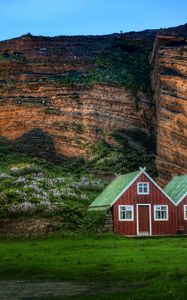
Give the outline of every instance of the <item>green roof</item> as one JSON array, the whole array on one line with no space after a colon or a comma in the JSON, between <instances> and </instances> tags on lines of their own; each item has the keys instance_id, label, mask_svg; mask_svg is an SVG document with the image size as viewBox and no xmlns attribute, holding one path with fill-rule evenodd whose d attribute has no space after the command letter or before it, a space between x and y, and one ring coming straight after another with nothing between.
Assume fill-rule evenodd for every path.
<instances>
[{"instance_id":1,"label":"green roof","mask_svg":"<svg viewBox=\"0 0 187 300\"><path fill-rule=\"evenodd\" d=\"M187 175L183 175L179 176L175 176L165 187L164 190L171 199L176 203L187 193Z\"/></svg>"},{"instance_id":2,"label":"green roof","mask_svg":"<svg viewBox=\"0 0 187 300\"><path fill-rule=\"evenodd\" d=\"M132 180L142 172L143 171L139 170L138 171L119 176L115 178L91 204L89 210L103 210L108 208L111 204L117 197L117 196L121 194L125 188L129 185Z\"/></svg>"}]
</instances>

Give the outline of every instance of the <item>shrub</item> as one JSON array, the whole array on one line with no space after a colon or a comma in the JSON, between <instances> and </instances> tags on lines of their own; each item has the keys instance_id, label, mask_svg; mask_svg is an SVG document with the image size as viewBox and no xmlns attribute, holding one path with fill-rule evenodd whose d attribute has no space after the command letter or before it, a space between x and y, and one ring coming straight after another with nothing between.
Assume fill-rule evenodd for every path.
<instances>
[{"instance_id":1,"label":"shrub","mask_svg":"<svg viewBox=\"0 0 187 300\"><path fill-rule=\"evenodd\" d=\"M42 169L37 166L33 164L26 163L22 163L20 164L19 164L15 166L10 169L12 175L18 175L18 176L30 174L34 173L37 174L35 173L40 173Z\"/></svg>"},{"instance_id":2,"label":"shrub","mask_svg":"<svg viewBox=\"0 0 187 300\"><path fill-rule=\"evenodd\" d=\"M104 211L96 211L98 212L92 211L87 211L86 213L85 211L85 216L82 225L82 229L88 231L93 232L97 232L102 229L106 216L106 212Z\"/></svg>"},{"instance_id":3,"label":"shrub","mask_svg":"<svg viewBox=\"0 0 187 300\"><path fill-rule=\"evenodd\" d=\"M24 214L28 215L28 214L30 215L34 213L35 211L36 213L36 204L25 201L25 202L18 204L12 205L8 208L8 212L12 215L26 215Z\"/></svg>"},{"instance_id":4,"label":"shrub","mask_svg":"<svg viewBox=\"0 0 187 300\"><path fill-rule=\"evenodd\" d=\"M26 61L25 57L21 54L17 52L13 52L15 53L4 53L1 55L0 56L0 61L7 62L17 62L22 63L26 62Z\"/></svg>"},{"instance_id":5,"label":"shrub","mask_svg":"<svg viewBox=\"0 0 187 300\"><path fill-rule=\"evenodd\" d=\"M9 216L9 214L8 210L7 205L0 205L0 218L4 218Z\"/></svg>"},{"instance_id":6,"label":"shrub","mask_svg":"<svg viewBox=\"0 0 187 300\"><path fill-rule=\"evenodd\" d=\"M32 203L28 201L24 201L24 202L18 204L14 204L8 207L8 211L10 215L16 216L23 215L31 215L39 213L43 215L45 215L49 216L57 214L60 210L57 206L53 204L49 201L42 201L39 203Z\"/></svg>"},{"instance_id":7,"label":"shrub","mask_svg":"<svg viewBox=\"0 0 187 300\"><path fill-rule=\"evenodd\" d=\"M37 212L39 212L43 214L43 215L52 216L50 215L55 215L59 212L59 208L54 204L53 205L50 201L46 200L48 201L41 201L41 202L37 204Z\"/></svg>"},{"instance_id":8,"label":"shrub","mask_svg":"<svg viewBox=\"0 0 187 300\"><path fill-rule=\"evenodd\" d=\"M1 173L0 176L0 178L1 180L6 179L11 179L13 177L5 173Z\"/></svg>"},{"instance_id":9,"label":"shrub","mask_svg":"<svg viewBox=\"0 0 187 300\"><path fill-rule=\"evenodd\" d=\"M4 192L0 192L0 205L5 204L9 201L8 200L7 196Z\"/></svg>"},{"instance_id":10,"label":"shrub","mask_svg":"<svg viewBox=\"0 0 187 300\"><path fill-rule=\"evenodd\" d=\"M81 181L71 183L69 186L71 188L77 191L86 190L90 191L95 190L93 191L98 191L102 190L105 186L106 184L105 180L101 179L91 178L86 176L82 176L80 180Z\"/></svg>"},{"instance_id":11,"label":"shrub","mask_svg":"<svg viewBox=\"0 0 187 300\"><path fill-rule=\"evenodd\" d=\"M89 199L87 195L83 193L81 193L81 196L80 194L79 199L84 201L88 201Z\"/></svg>"},{"instance_id":12,"label":"shrub","mask_svg":"<svg viewBox=\"0 0 187 300\"><path fill-rule=\"evenodd\" d=\"M15 182L15 184L20 186L25 184L27 181L25 177L19 177Z\"/></svg>"},{"instance_id":13,"label":"shrub","mask_svg":"<svg viewBox=\"0 0 187 300\"><path fill-rule=\"evenodd\" d=\"M84 217L85 211L79 207L80 208L75 208L77 209L67 206L65 206L61 214L63 218L64 222L64 229L73 230L77 230L81 228Z\"/></svg>"}]
</instances>

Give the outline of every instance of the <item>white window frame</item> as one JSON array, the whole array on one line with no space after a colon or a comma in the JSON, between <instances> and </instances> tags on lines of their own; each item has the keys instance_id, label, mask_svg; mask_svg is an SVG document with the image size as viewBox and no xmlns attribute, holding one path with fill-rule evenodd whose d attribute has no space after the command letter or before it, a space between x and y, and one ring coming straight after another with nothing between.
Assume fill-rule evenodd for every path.
<instances>
[{"instance_id":1,"label":"white window frame","mask_svg":"<svg viewBox=\"0 0 187 300\"><path fill-rule=\"evenodd\" d=\"M138 182L137 185L137 194L140 195L149 195L150 191L150 189L149 182ZM140 185L146 185L147 187L147 192L141 192L139 191Z\"/></svg>"},{"instance_id":2,"label":"white window frame","mask_svg":"<svg viewBox=\"0 0 187 300\"><path fill-rule=\"evenodd\" d=\"M187 205L184 205L184 220L187 220Z\"/></svg>"},{"instance_id":3,"label":"white window frame","mask_svg":"<svg viewBox=\"0 0 187 300\"><path fill-rule=\"evenodd\" d=\"M118 215L119 221L127 221L125 222L131 221L129 222L134 221L134 205L119 205L118 208ZM121 214L120 213L122 206L123 208L126 207L130 207L132 212L132 218L130 219L121 219Z\"/></svg>"},{"instance_id":4,"label":"white window frame","mask_svg":"<svg viewBox=\"0 0 187 300\"><path fill-rule=\"evenodd\" d=\"M154 221L168 221L169 220L168 205L160 204L162 205L154 205ZM162 208L160 207L166 207L166 218L163 219L162 217L162 219L156 218L156 208L158 208L158 207Z\"/></svg>"}]
</instances>

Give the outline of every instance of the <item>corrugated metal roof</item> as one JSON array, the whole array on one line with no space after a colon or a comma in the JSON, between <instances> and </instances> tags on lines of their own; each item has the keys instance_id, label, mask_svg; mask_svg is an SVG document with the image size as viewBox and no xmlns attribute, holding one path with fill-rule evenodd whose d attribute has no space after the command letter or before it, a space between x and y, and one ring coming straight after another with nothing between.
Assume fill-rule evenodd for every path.
<instances>
[{"instance_id":1,"label":"corrugated metal roof","mask_svg":"<svg viewBox=\"0 0 187 300\"><path fill-rule=\"evenodd\" d=\"M111 206L110 205L115 199L130 183L130 182L143 171L139 170L138 171L119 176L115 178L91 204L89 210L95 210L96 207L103 207L107 208Z\"/></svg>"},{"instance_id":2,"label":"corrugated metal roof","mask_svg":"<svg viewBox=\"0 0 187 300\"><path fill-rule=\"evenodd\" d=\"M187 175L182 175L180 176L176 176L164 187L164 191L168 194L170 198L172 198L175 203L177 203L187 192Z\"/></svg>"}]
</instances>

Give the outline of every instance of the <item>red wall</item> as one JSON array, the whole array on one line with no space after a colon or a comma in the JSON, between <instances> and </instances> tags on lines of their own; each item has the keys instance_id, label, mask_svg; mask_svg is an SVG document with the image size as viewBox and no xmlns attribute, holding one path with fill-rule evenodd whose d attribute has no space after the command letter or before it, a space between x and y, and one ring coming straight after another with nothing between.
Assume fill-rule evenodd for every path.
<instances>
[{"instance_id":1,"label":"red wall","mask_svg":"<svg viewBox=\"0 0 187 300\"><path fill-rule=\"evenodd\" d=\"M179 230L182 226L184 229L184 233L187 233L187 220L184 220L184 205L187 205L187 196L186 196L183 201L181 201L178 205L176 209L177 209L177 214L178 224L178 228Z\"/></svg>"},{"instance_id":2,"label":"red wall","mask_svg":"<svg viewBox=\"0 0 187 300\"><path fill-rule=\"evenodd\" d=\"M114 228L114 232L119 234L130 235L137 235L137 226L136 217L137 219L136 210L136 204L151 204L151 211L152 235L173 234L177 233L177 227L176 208L171 202L146 176L147 175L142 174L131 186L116 202L113 206ZM118 205L134 205L134 221L119 221L118 212ZM154 205L160 205L158 204L164 205L168 205L168 211L169 221L154 221ZM149 182L150 190L150 195L137 195L137 182Z\"/></svg>"}]
</instances>

